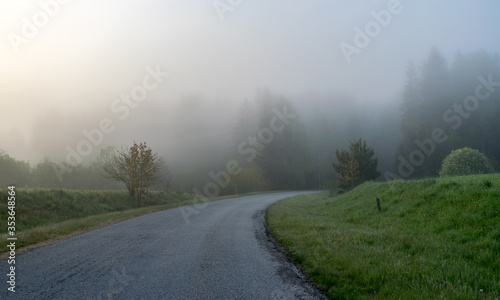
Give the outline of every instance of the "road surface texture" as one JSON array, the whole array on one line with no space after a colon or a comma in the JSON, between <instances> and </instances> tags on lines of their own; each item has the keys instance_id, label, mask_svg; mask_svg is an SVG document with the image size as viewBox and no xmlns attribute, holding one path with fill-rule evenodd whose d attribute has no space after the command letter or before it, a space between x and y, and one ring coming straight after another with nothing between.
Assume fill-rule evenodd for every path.
<instances>
[{"instance_id":1,"label":"road surface texture","mask_svg":"<svg viewBox=\"0 0 500 300\"><path fill-rule=\"evenodd\" d=\"M6 261L0 262L0 270L3 277L0 299L208 299L326 299L323 294L313 287L274 245L267 235L264 224L265 209L277 201L304 192L289 192L248 196L205 203L195 211L199 213L186 218L186 211L182 214L179 208L149 214L81 234L36 250L19 255L16 259L16 293L7 290L8 270L9 266Z\"/></svg>"}]
</instances>

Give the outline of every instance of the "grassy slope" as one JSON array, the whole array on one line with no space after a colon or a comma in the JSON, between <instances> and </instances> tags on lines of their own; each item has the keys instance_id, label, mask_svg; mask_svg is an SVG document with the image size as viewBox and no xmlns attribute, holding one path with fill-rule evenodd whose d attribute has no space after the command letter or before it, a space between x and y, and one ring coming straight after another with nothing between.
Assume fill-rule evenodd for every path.
<instances>
[{"instance_id":1,"label":"grassy slope","mask_svg":"<svg viewBox=\"0 0 500 300\"><path fill-rule=\"evenodd\" d=\"M279 202L268 210L267 219L272 235L286 248L289 255L297 262L308 277L332 299L362 299L371 298L406 299L498 299L500 295L500 174L471 176L384 183L365 183L349 193L329 199L326 193L301 196ZM382 213L377 213L375 198L381 199Z\"/></svg>"}]
</instances>

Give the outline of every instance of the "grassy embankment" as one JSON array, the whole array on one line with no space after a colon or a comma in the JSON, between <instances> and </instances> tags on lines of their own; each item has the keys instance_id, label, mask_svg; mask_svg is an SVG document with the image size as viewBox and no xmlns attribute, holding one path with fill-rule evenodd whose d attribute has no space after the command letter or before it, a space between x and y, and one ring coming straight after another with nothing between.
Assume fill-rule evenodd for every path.
<instances>
[{"instance_id":1,"label":"grassy embankment","mask_svg":"<svg viewBox=\"0 0 500 300\"><path fill-rule=\"evenodd\" d=\"M331 198L325 193L300 196L281 201L268 210L266 217L271 233L308 277L332 299L500 299L500 174L494 174L380 183L368 182L348 193ZM380 197L382 212L377 212L375 198Z\"/></svg>"},{"instance_id":2,"label":"grassy embankment","mask_svg":"<svg viewBox=\"0 0 500 300\"><path fill-rule=\"evenodd\" d=\"M23 247L43 242L55 240L134 217L157 211L193 204L193 195L187 194L156 192L150 192L148 199L143 199L143 207L138 207L137 200L128 196L128 191L87 191L51 189L16 189L16 207L15 207L17 247ZM0 219L2 223L0 227L0 240L6 241L7 235L7 199L8 195L6 189L0 189ZM7 251L7 242L1 242L0 247L0 253ZM210 201L221 199L225 197L210 198Z\"/></svg>"}]
</instances>

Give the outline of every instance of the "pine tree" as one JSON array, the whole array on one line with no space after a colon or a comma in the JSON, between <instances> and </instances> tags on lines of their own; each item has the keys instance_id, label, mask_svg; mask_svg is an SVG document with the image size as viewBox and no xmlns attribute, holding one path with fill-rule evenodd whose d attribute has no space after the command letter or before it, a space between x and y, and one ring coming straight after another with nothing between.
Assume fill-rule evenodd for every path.
<instances>
[{"instance_id":1,"label":"pine tree","mask_svg":"<svg viewBox=\"0 0 500 300\"><path fill-rule=\"evenodd\" d=\"M260 99L259 124L259 131L261 135L259 151L256 161L257 165L263 170L266 178L270 183L272 189L300 189L306 187L308 180L307 178L309 165L309 159L305 127L300 121L291 101L283 97L278 98L267 92L262 95ZM295 116L284 121L279 119L277 114ZM273 125L270 124L273 119L281 130L272 130Z\"/></svg>"},{"instance_id":2,"label":"pine tree","mask_svg":"<svg viewBox=\"0 0 500 300\"><path fill-rule=\"evenodd\" d=\"M341 150L337 149L336 152L337 163L333 162L332 165L335 170L340 176L339 192L345 192L366 181L375 180L380 174L377 170L377 159L373 158L375 150L367 145L366 141L360 139L356 141L350 141L349 151L342 149Z\"/></svg>"}]
</instances>

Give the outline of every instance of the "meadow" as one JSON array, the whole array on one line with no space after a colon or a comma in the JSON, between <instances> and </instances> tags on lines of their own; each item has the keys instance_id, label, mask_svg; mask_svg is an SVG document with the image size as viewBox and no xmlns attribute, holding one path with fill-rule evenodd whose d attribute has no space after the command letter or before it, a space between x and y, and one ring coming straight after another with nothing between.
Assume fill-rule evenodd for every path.
<instances>
[{"instance_id":1,"label":"meadow","mask_svg":"<svg viewBox=\"0 0 500 300\"><path fill-rule=\"evenodd\" d=\"M301 269L311 281L333 299L500 299L500 174L456 177L437 178L409 181L394 181L382 183L367 182L347 193L330 198L326 192L290 198L277 203L268 209L266 219L270 232L287 254ZM381 212L377 211L376 200L377 196L381 203Z\"/></svg>"}]
</instances>

